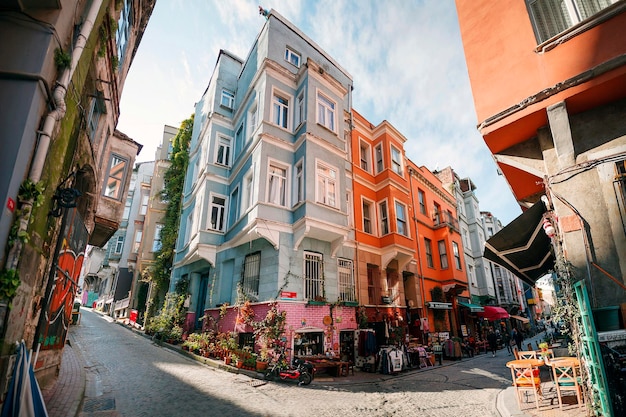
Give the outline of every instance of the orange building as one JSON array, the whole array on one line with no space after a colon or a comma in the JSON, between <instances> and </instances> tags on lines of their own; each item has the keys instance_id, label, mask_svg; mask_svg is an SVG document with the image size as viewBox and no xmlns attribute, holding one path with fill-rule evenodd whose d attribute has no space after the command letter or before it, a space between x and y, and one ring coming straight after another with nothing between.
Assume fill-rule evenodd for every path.
<instances>
[{"instance_id":1,"label":"orange building","mask_svg":"<svg viewBox=\"0 0 626 417\"><path fill-rule=\"evenodd\" d=\"M456 203L453 196L443 188L439 179L425 168L419 168L405 157L404 150L405 137L386 121L374 126L353 109L352 149L355 237L357 247L356 268L358 299L365 308L368 322L381 335L387 325L403 334L408 330L412 336L422 337L424 331L447 331L456 335L460 328L456 314L456 296L468 288L462 256L463 251L456 218ZM436 287L440 288L440 297L432 290Z\"/></svg>"}]
</instances>

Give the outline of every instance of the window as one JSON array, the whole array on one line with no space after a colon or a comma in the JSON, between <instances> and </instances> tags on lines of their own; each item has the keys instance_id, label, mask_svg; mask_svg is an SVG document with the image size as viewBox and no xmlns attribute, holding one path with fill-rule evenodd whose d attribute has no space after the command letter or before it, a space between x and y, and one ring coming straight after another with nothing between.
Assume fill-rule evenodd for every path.
<instances>
[{"instance_id":1,"label":"window","mask_svg":"<svg viewBox=\"0 0 626 417\"><path fill-rule=\"evenodd\" d=\"M130 191L126 199L122 219L127 220L128 220L130 214L130 210L134 193L134 192Z\"/></svg>"},{"instance_id":2,"label":"window","mask_svg":"<svg viewBox=\"0 0 626 417\"><path fill-rule=\"evenodd\" d=\"M406 207L399 202L395 202L396 216L396 223L397 233L402 234L400 235L408 236L407 220L406 215Z\"/></svg>"},{"instance_id":3,"label":"window","mask_svg":"<svg viewBox=\"0 0 626 417\"><path fill-rule=\"evenodd\" d=\"M282 206L286 206L286 190L287 170L282 167L271 164L270 163L268 177L269 177L268 184L268 202L274 204Z\"/></svg>"},{"instance_id":4,"label":"window","mask_svg":"<svg viewBox=\"0 0 626 417\"><path fill-rule=\"evenodd\" d=\"M245 176L244 181L244 193L243 197L242 210L244 212L252 206L254 201L253 189L254 181L254 174L252 170Z\"/></svg>"},{"instance_id":5,"label":"window","mask_svg":"<svg viewBox=\"0 0 626 417\"><path fill-rule=\"evenodd\" d=\"M126 173L127 161L119 156L118 155L112 154L110 159L109 170L105 185L104 195L111 198L120 200L124 181Z\"/></svg>"},{"instance_id":6,"label":"window","mask_svg":"<svg viewBox=\"0 0 626 417\"><path fill-rule=\"evenodd\" d=\"M396 148L392 146L391 147L391 157L392 167L393 171L399 175L402 175L402 167L401 152Z\"/></svg>"},{"instance_id":7,"label":"window","mask_svg":"<svg viewBox=\"0 0 626 417\"><path fill-rule=\"evenodd\" d=\"M371 219L372 213L371 215L372 209L372 205L371 203L367 201L363 201L363 231L366 233L373 234L372 225L372 217Z\"/></svg>"},{"instance_id":8,"label":"window","mask_svg":"<svg viewBox=\"0 0 626 417\"><path fill-rule=\"evenodd\" d=\"M466 248L468 248L471 246L470 241L469 232L467 229L463 228L462 231L463 238L463 242Z\"/></svg>"},{"instance_id":9,"label":"window","mask_svg":"<svg viewBox=\"0 0 626 417\"><path fill-rule=\"evenodd\" d=\"M375 148L376 168L376 172L377 174L381 173L384 169L384 164L383 155L382 144L378 144Z\"/></svg>"},{"instance_id":10,"label":"window","mask_svg":"<svg viewBox=\"0 0 626 417\"><path fill-rule=\"evenodd\" d=\"M156 252L160 250L162 246L161 235L162 230L164 226L163 224L156 224L155 229L152 247L152 252Z\"/></svg>"},{"instance_id":11,"label":"window","mask_svg":"<svg viewBox=\"0 0 626 417\"><path fill-rule=\"evenodd\" d=\"M457 242L452 242L453 246L453 250L455 261L455 265L458 270L462 269L461 257L460 250L459 246Z\"/></svg>"},{"instance_id":12,"label":"window","mask_svg":"<svg viewBox=\"0 0 626 417\"><path fill-rule=\"evenodd\" d=\"M216 155L215 158L215 163L221 165L226 166L230 166L231 144L231 138L220 135L218 135Z\"/></svg>"},{"instance_id":13,"label":"window","mask_svg":"<svg viewBox=\"0 0 626 417\"><path fill-rule=\"evenodd\" d=\"M231 226L239 219L239 187L236 187L232 192L230 196L229 207L229 220Z\"/></svg>"},{"instance_id":14,"label":"window","mask_svg":"<svg viewBox=\"0 0 626 417\"><path fill-rule=\"evenodd\" d=\"M317 202L333 207L337 207L337 170L319 162L317 164Z\"/></svg>"},{"instance_id":15,"label":"window","mask_svg":"<svg viewBox=\"0 0 626 417\"><path fill-rule=\"evenodd\" d=\"M297 53L288 47L287 47L285 51L285 60L295 66L299 68L300 66L301 58L300 54Z\"/></svg>"},{"instance_id":16,"label":"window","mask_svg":"<svg viewBox=\"0 0 626 417\"><path fill-rule=\"evenodd\" d=\"M376 288L377 288L376 283L378 279L379 275L378 266L371 264L367 264L367 273L368 295L368 304L372 305L373 304L378 304L378 298L376 297L377 293Z\"/></svg>"},{"instance_id":17,"label":"window","mask_svg":"<svg viewBox=\"0 0 626 417\"><path fill-rule=\"evenodd\" d=\"M122 8L119 19L117 23L116 38L118 65L122 65L124 61L126 54L125 55L133 22L133 1L129 0L123 0L122 4Z\"/></svg>"},{"instance_id":18,"label":"window","mask_svg":"<svg viewBox=\"0 0 626 417\"><path fill-rule=\"evenodd\" d=\"M527 2L532 24L539 44L578 24L582 21L596 14L618 0L527 0Z\"/></svg>"},{"instance_id":19,"label":"window","mask_svg":"<svg viewBox=\"0 0 626 417\"><path fill-rule=\"evenodd\" d=\"M210 214L210 229L217 231L223 231L225 222L225 215L226 199L227 198L215 195L211 195L210 206L209 210Z\"/></svg>"},{"instance_id":20,"label":"window","mask_svg":"<svg viewBox=\"0 0 626 417\"><path fill-rule=\"evenodd\" d=\"M273 117L273 123L278 126L288 129L289 125L288 118L289 120L289 99L282 95L274 93L272 101Z\"/></svg>"},{"instance_id":21,"label":"window","mask_svg":"<svg viewBox=\"0 0 626 417\"><path fill-rule=\"evenodd\" d=\"M261 252L255 252L257 253L250 254L245 257L242 274L242 289L244 293L249 296L258 296L259 292Z\"/></svg>"},{"instance_id":22,"label":"window","mask_svg":"<svg viewBox=\"0 0 626 417\"><path fill-rule=\"evenodd\" d=\"M304 201L304 183L303 162L301 161L296 164L295 170L295 187L296 185L295 194L296 199L295 204L300 203Z\"/></svg>"},{"instance_id":23,"label":"window","mask_svg":"<svg viewBox=\"0 0 626 417\"><path fill-rule=\"evenodd\" d=\"M248 122L249 128L249 139L252 139L255 130L257 126L258 120L258 107L256 103L250 108Z\"/></svg>"},{"instance_id":24,"label":"window","mask_svg":"<svg viewBox=\"0 0 626 417\"><path fill-rule=\"evenodd\" d=\"M425 194L423 190L419 190L418 188L418 195L420 211L421 214L427 215L425 199Z\"/></svg>"},{"instance_id":25,"label":"window","mask_svg":"<svg viewBox=\"0 0 626 417\"><path fill-rule=\"evenodd\" d=\"M221 98L220 105L230 109L234 109L234 101L235 97L234 93L228 90L224 89L223 89L221 94Z\"/></svg>"},{"instance_id":26,"label":"window","mask_svg":"<svg viewBox=\"0 0 626 417\"><path fill-rule=\"evenodd\" d=\"M371 172L371 149L370 145L364 142L360 142L360 167L364 170L368 172Z\"/></svg>"},{"instance_id":27,"label":"window","mask_svg":"<svg viewBox=\"0 0 626 417\"><path fill-rule=\"evenodd\" d=\"M305 298L309 300L325 300L323 265L323 258L322 254L307 252L304 253L305 258L304 267L304 290Z\"/></svg>"},{"instance_id":28,"label":"window","mask_svg":"<svg viewBox=\"0 0 626 417\"><path fill-rule=\"evenodd\" d=\"M132 253L138 253L142 238L142 234L143 232L142 230L138 230L135 232L135 236L133 244Z\"/></svg>"},{"instance_id":29,"label":"window","mask_svg":"<svg viewBox=\"0 0 626 417\"><path fill-rule=\"evenodd\" d=\"M141 205L140 209L139 214L145 216L147 213L149 202L149 196L146 192L142 192L141 197Z\"/></svg>"},{"instance_id":30,"label":"window","mask_svg":"<svg viewBox=\"0 0 626 417\"><path fill-rule=\"evenodd\" d=\"M184 244L187 244L190 240L193 228L193 210L192 212L188 214L187 219L186 226L185 224Z\"/></svg>"},{"instance_id":31,"label":"window","mask_svg":"<svg viewBox=\"0 0 626 417\"><path fill-rule=\"evenodd\" d=\"M446 245L444 240L440 240L439 242L438 240L438 246L440 261L441 269L447 269L448 267L448 262Z\"/></svg>"},{"instance_id":32,"label":"window","mask_svg":"<svg viewBox=\"0 0 626 417\"><path fill-rule=\"evenodd\" d=\"M235 147L233 153L235 156L239 154L242 150L244 141L243 136L243 124L242 122L237 130L235 136Z\"/></svg>"},{"instance_id":33,"label":"window","mask_svg":"<svg viewBox=\"0 0 626 417\"><path fill-rule=\"evenodd\" d=\"M115 241L114 252L116 254L121 254L123 247L124 240L124 236L118 236L116 242Z\"/></svg>"},{"instance_id":34,"label":"window","mask_svg":"<svg viewBox=\"0 0 626 417\"><path fill-rule=\"evenodd\" d=\"M98 128L99 122L101 115L106 113L106 107L104 103L103 94L97 90L96 93L92 98L90 104L89 114L87 119L88 129L88 135L91 141L95 141Z\"/></svg>"},{"instance_id":35,"label":"window","mask_svg":"<svg viewBox=\"0 0 626 417\"><path fill-rule=\"evenodd\" d=\"M616 200L617 201L621 219L626 219L626 160L622 160L615 163L615 179L613 183Z\"/></svg>"},{"instance_id":36,"label":"window","mask_svg":"<svg viewBox=\"0 0 626 417\"><path fill-rule=\"evenodd\" d=\"M381 235L385 235L389 233L388 212L387 201L382 201L384 202L379 203L380 226L380 229Z\"/></svg>"},{"instance_id":37,"label":"window","mask_svg":"<svg viewBox=\"0 0 626 417\"><path fill-rule=\"evenodd\" d=\"M335 131L335 108L336 106L334 102L320 92L318 92L317 97L317 122L332 131Z\"/></svg>"},{"instance_id":38,"label":"window","mask_svg":"<svg viewBox=\"0 0 626 417\"><path fill-rule=\"evenodd\" d=\"M434 202L433 216L433 220L435 225L439 225L441 222L441 207L439 204L435 203Z\"/></svg>"},{"instance_id":39,"label":"window","mask_svg":"<svg viewBox=\"0 0 626 417\"><path fill-rule=\"evenodd\" d=\"M356 301L355 293L355 289L353 269L353 261L346 259L338 259L338 272L339 300L344 301Z\"/></svg>"},{"instance_id":40,"label":"window","mask_svg":"<svg viewBox=\"0 0 626 417\"><path fill-rule=\"evenodd\" d=\"M298 126L303 123L306 119L305 106L305 99L304 90L298 94L296 101L296 125Z\"/></svg>"},{"instance_id":41,"label":"window","mask_svg":"<svg viewBox=\"0 0 626 417\"><path fill-rule=\"evenodd\" d=\"M432 242L429 238L424 238L425 252L427 264L428 267L433 268L434 268L433 256L432 251Z\"/></svg>"}]
</instances>

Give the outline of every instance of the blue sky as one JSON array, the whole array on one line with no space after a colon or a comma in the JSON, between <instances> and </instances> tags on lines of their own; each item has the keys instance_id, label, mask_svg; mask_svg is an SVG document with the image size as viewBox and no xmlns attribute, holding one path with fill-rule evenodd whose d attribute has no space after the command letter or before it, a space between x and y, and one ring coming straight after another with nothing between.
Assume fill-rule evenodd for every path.
<instances>
[{"instance_id":1,"label":"blue sky","mask_svg":"<svg viewBox=\"0 0 626 417\"><path fill-rule=\"evenodd\" d=\"M408 139L405 145L407 156L417 164L433 170L452 166L460 177L470 177L476 185L481 210L492 212L505 225L521 213L507 184L497 173L497 168L476 127L477 122L453 0L319 0L266 0L262 2L243 0L158 0L125 84L118 129L144 145L138 161L153 160L165 124L176 127L192 114L208 83L220 49L226 49L244 60L265 20L258 13L259 4L268 9L273 8L303 31L353 76L353 107L375 125L387 119Z\"/></svg>"}]
</instances>

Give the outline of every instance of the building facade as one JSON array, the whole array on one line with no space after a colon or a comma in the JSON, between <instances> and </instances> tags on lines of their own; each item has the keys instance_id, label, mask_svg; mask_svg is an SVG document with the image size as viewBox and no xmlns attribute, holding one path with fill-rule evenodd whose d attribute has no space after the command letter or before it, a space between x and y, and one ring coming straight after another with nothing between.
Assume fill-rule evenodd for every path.
<instances>
[{"instance_id":1,"label":"building facade","mask_svg":"<svg viewBox=\"0 0 626 417\"><path fill-rule=\"evenodd\" d=\"M3 151L0 156L0 194L6 211L0 219L0 257L3 275L19 275L20 287L11 290L11 299L0 302L2 333L2 362L4 366L15 341L24 339L29 347L40 350L36 372L42 382L57 374L86 245L103 246L119 227L133 162L142 146L116 129L120 100L125 79L153 8L154 1L134 2L93 1L11 2L0 11L0 36L3 40L0 46L0 107L8 110L1 113Z\"/></svg>"}]
</instances>

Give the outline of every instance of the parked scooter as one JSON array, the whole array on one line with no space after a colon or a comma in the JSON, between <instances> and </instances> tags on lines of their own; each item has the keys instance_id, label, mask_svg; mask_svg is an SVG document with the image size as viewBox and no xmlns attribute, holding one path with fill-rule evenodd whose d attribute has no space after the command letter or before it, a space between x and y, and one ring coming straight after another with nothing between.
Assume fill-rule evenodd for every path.
<instances>
[{"instance_id":1,"label":"parked scooter","mask_svg":"<svg viewBox=\"0 0 626 417\"><path fill-rule=\"evenodd\" d=\"M312 364L294 356L293 362L291 367L286 366L282 356L272 364L264 376L266 380L272 381L279 377L282 380L298 380L298 385L309 385L314 378L315 369Z\"/></svg>"}]
</instances>

